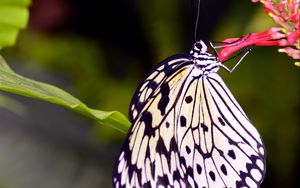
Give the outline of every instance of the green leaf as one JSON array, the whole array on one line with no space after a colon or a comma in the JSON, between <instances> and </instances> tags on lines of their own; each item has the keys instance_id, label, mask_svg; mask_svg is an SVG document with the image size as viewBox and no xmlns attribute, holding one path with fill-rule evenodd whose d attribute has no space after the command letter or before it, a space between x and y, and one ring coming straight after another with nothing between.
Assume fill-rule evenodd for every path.
<instances>
[{"instance_id":1,"label":"green leaf","mask_svg":"<svg viewBox=\"0 0 300 188\"><path fill-rule=\"evenodd\" d=\"M131 124L123 114L117 111L113 111L109 112L93 109L90 108L79 100L68 93L59 88L52 85L36 81L22 76L14 72L7 64L0 55L0 90L42 100L61 105L65 107L69 108L86 116L96 120L101 124L109 126L114 128L122 132L126 132Z\"/></svg>"},{"instance_id":2,"label":"green leaf","mask_svg":"<svg viewBox=\"0 0 300 188\"><path fill-rule=\"evenodd\" d=\"M16 40L17 36L19 30L25 28L27 24L29 16L28 6L30 5L31 1L32 0L0 0L0 49L6 46L10 46L14 44Z\"/></svg>"}]
</instances>

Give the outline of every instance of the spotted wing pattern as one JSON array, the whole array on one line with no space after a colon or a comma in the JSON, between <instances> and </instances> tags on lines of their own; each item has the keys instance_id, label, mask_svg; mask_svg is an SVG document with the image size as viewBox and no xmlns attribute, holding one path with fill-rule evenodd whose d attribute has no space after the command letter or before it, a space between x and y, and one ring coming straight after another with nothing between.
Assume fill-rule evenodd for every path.
<instances>
[{"instance_id":1,"label":"spotted wing pattern","mask_svg":"<svg viewBox=\"0 0 300 188\"><path fill-rule=\"evenodd\" d=\"M190 59L188 55L179 55L166 60L147 76L138 89L131 104L130 113L130 118L133 123L115 166L113 178L113 187L175 187L212 188L259 187L265 175L265 153L263 144L260 136L230 92L220 77L215 73L202 74Z\"/></svg>"},{"instance_id":2,"label":"spotted wing pattern","mask_svg":"<svg viewBox=\"0 0 300 188\"><path fill-rule=\"evenodd\" d=\"M259 187L265 175L265 152L263 143L258 133L232 95L218 74L211 73L192 80L186 84L188 84L182 97L179 101L182 101L177 114L179 121L176 125L179 154L182 158L183 170L189 183L193 187L227 188L244 187Z\"/></svg>"},{"instance_id":3,"label":"spotted wing pattern","mask_svg":"<svg viewBox=\"0 0 300 188\"><path fill-rule=\"evenodd\" d=\"M153 98L153 95L156 90L164 83L167 78L173 74L176 70L185 65L191 63L190 58L190 56L186 54L179 54L168 58L155 67L150 73L143 81L137 89L135 93L131 102L129 114L129 117L132 123L133 122L135 121L138 115L142 110L146 103ZM165 92L165 95L168 95L165 90L162 91Z\"/></svg>"}]
</instances>

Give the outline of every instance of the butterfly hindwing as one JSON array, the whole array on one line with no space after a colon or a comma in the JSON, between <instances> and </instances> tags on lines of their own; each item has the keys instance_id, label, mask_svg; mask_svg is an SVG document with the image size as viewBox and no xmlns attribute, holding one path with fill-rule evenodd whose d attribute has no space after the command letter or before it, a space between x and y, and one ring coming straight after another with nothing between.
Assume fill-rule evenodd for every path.
<instances>
[{"instance_id":1,"label":"butterfly hindwing","mask_svg":"<svg viewBox=\"0 0 300 188\"><path fill-rule=\"evenodd\" d=\"M210 88L211 97L215 106L216 111L214 116L215 128L218 129L220 134L227 138L228 142L219 142L219 144L215 146L227 154L226 158L233 169L237 171L241 181L236 183L240 185L244 183L249 187L259 187L265 175L265 149L261 138L258 132L249 120L220 77L216 74L211 74L208 80ZM221 138L221 135L216 134L214 138Z\"/></svg>"},{"instance_id":2,"label":"butterfly hindwing","mask_svg":"<svg viewBox=\"0 0 300 188\"><path fill-rule=\"evenodd\" d=\"M181 123L177 124L179 149L180 156L184 156L187 178L191 186L196 187L258 187L262 181L264 176L265 166L264 146L257 131L248 119L220 77L215 73L211 73L206 76L193 80L182 99L183 104L177 104L181 106L178 116Z\"/></svg>"}]
</instances>

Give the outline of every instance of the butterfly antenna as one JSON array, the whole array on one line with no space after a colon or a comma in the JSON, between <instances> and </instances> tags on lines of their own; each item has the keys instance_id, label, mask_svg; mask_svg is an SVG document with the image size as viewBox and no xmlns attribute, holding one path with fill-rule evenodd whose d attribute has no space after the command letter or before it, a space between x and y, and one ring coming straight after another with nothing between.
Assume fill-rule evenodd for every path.
<instances>
[{"instance_id":1,"label":"butterfly antenna","mask_svg":"<svg viewBox=\"0 0 300 188\"><path fill-rule=\"evenodd\" d=\"M194 37L195 43L197 40L197 35L198 29L198 25L200 13L200 1L202 0L197 0L197 4L198 2L197 7L197 12L195 24Z\"/></svg>"}]
</instances>

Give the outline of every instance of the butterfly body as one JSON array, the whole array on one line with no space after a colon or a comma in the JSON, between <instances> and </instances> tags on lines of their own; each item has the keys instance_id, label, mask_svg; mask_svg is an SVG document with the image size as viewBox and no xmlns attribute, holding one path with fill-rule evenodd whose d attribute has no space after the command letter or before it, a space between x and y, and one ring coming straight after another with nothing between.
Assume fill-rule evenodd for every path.
<instances>
[{"instance_id":1,"label":"butterfly body","mask_svg":"<svg viewBox=\"0 0 300 188\"><path fill-rule=\"evenodd\" d=\"M207 45L202 41L197 41L189 54L175 55L165 60L150 73L139 86L132 100L129 114L132 125L115 166L113 181L114 187L192 187L220 188L225 187L258 187L262 181L265 173L265 156L264 147L260 136L230 92L217 72L222 65L217 56L210 53Z\"/></svg>"}]
</instances>

